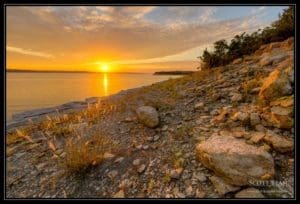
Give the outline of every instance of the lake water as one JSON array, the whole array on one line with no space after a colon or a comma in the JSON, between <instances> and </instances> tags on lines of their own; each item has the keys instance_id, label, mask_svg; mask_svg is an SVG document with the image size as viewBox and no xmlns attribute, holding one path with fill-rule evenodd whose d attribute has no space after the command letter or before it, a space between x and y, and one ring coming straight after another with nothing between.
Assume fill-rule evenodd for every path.
<instances>
[{"instance_id":1,"label":"lake water","mask_svg":"<svg viewBox=\"0 0 300 204\"><path fill-rule=\"evenodd\" d=\"M156 75L145 73L147 74L128 74L106 73L107 74L99 73L24 73L6 72L6 114L7 120L11 119L12 115L13 114L24 111L29 110L54 106L73 101L82 101L86 98L96 96L107 96L119 92L119 91L151 84L171 78L179 77L177 76Z\"/></svg>"}]
</instances>

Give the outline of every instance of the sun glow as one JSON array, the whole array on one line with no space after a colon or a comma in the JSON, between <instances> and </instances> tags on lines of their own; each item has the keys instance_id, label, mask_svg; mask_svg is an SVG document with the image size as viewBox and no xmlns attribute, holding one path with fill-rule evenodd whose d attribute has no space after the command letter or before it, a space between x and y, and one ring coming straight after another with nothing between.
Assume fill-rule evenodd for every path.
<instances>
[{"instance_id":1,"label":"sun glow","mask_svg":"<svg viewBox=\"0 0 300 204\"><path fill-rule=\"evenodd\" d=\"M106 64L101 64L99 67L100 71L105 73L109 71L109 66Z\"/></svg>"}]
</instances>

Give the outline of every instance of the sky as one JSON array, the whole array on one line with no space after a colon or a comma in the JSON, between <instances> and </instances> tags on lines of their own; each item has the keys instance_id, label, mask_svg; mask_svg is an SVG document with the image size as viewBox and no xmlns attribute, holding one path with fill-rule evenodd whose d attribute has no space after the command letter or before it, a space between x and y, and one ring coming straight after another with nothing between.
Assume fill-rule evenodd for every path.
<instances>
[{"instance_id":1,"label":"sky","mask_svg":"<svg viewBox=\"0 0 300 204\"><path fill-rule=\"evenodd\" d=\"M201 55L206 47L210 49L215 41L222 39L230 40L234 35L253 31L270 25L286 7L280 6L6 6L6 60L7 68L14 69L49 70L88 71L101 71L104 67L112 72L147 72L167 70L195 70L198 65L197 57Z\"/></svg>"}]
</instances>

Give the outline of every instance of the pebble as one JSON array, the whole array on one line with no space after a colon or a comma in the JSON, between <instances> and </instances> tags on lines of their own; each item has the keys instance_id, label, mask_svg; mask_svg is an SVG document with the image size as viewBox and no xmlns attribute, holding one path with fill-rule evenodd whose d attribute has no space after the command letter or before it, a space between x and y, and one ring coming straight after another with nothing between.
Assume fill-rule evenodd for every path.
<instances>
[{"instance_id":1,"label":"pebble","mask_svg":"<svg viewBox=\"0 0 300 204\"><path fill-rule=\"evenodd\" d=\"M113 170L111 171L107 174L110 179L112 179L114 178L118 175L118 171L117 170Z\"/></svg>"},{"instance_id":2,"label":"pebble","mask_svg":"<svg viewBox=\"0 0 300 204\"><path fill-rule=\"evenodd\" d=\"M168 130L168 126L166 125L164 125L161 130L163 131L167 131Z\"/></svg>"},{"instance_id":3,"label":"pebble","mask_svg":"<svg viewBox=\"0 0 300 204\"><path fill-rule=\"evenodd\" d=\"M183 173L183 168L176 168L178 169L174 169L170 171L170 177L174 179L179 179L181 175L182 171Z\"/></svg>"},{"instance_id":4,"label":"pebble","mask_svg":"<svg viewBox=\"0 0 300 204\"><path fill-rule=\"evenodd\" d=\"M121 163L124 159L124 157L120 157L118 158L113 162L117 163Z\"/></svg>"},{"instance_id":5,"label":"pebble","mask_svg":"<svg viewBox=\"0 0 300 204\"><path fill-rule=\"evenodd\" d=\"M156 135L153 137L153 141L158 141L160 139L159 135Z\"/></svg>"},{"instance_id":6,"label":"pebble","mask_svg":"<svg viewBox=\"0 0 300 204\"><path fill-rule=\"evenodd\" d=\"M143 165L139 166L138 170L137 168L138 173L143 173L146 167L146 165L145 164L141 164Z\"/></svg>"},{"instance_id":7,"label":"pebble","mask_svg":"<svg viewBox=\"0 0 300 204\"><path fill-rule=\"evenodd\" d=\"M136 166L140 165L141 161L140 159L136 159L133 161L133 165Z\"/></svg>"}]
</instances>

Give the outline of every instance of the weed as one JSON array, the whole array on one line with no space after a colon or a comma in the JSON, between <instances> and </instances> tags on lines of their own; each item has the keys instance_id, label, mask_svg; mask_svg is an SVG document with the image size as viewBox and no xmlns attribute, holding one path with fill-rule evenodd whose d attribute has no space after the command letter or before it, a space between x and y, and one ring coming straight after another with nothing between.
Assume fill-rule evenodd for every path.
<instances>
[{"instance_id":1,"label":"weed","mask_svg":"<svg viewBox=\"0 0 300 204\"><path fill-rule=\"evenodd\" d=\"M76 141L68 140L66 147L66 156L64 162L64 166L66 171L72 173L83 173L91 167L100 164L104 159L104 154L113 150L117 146L112 143L111 139L103 135L94 134L90 137L85 137L80 139Z\"/></svg>"},{"instance_id":2,"label":"weed","mask_svg":"<svg viewBox=\"0 0 300 204\"><path fill-rule=\"evenodd\" d=\"M171 180L171 175L168 173L167 173L163 176L162 181L165 183L169 183Z\"/></svg>"}]
</instances>

